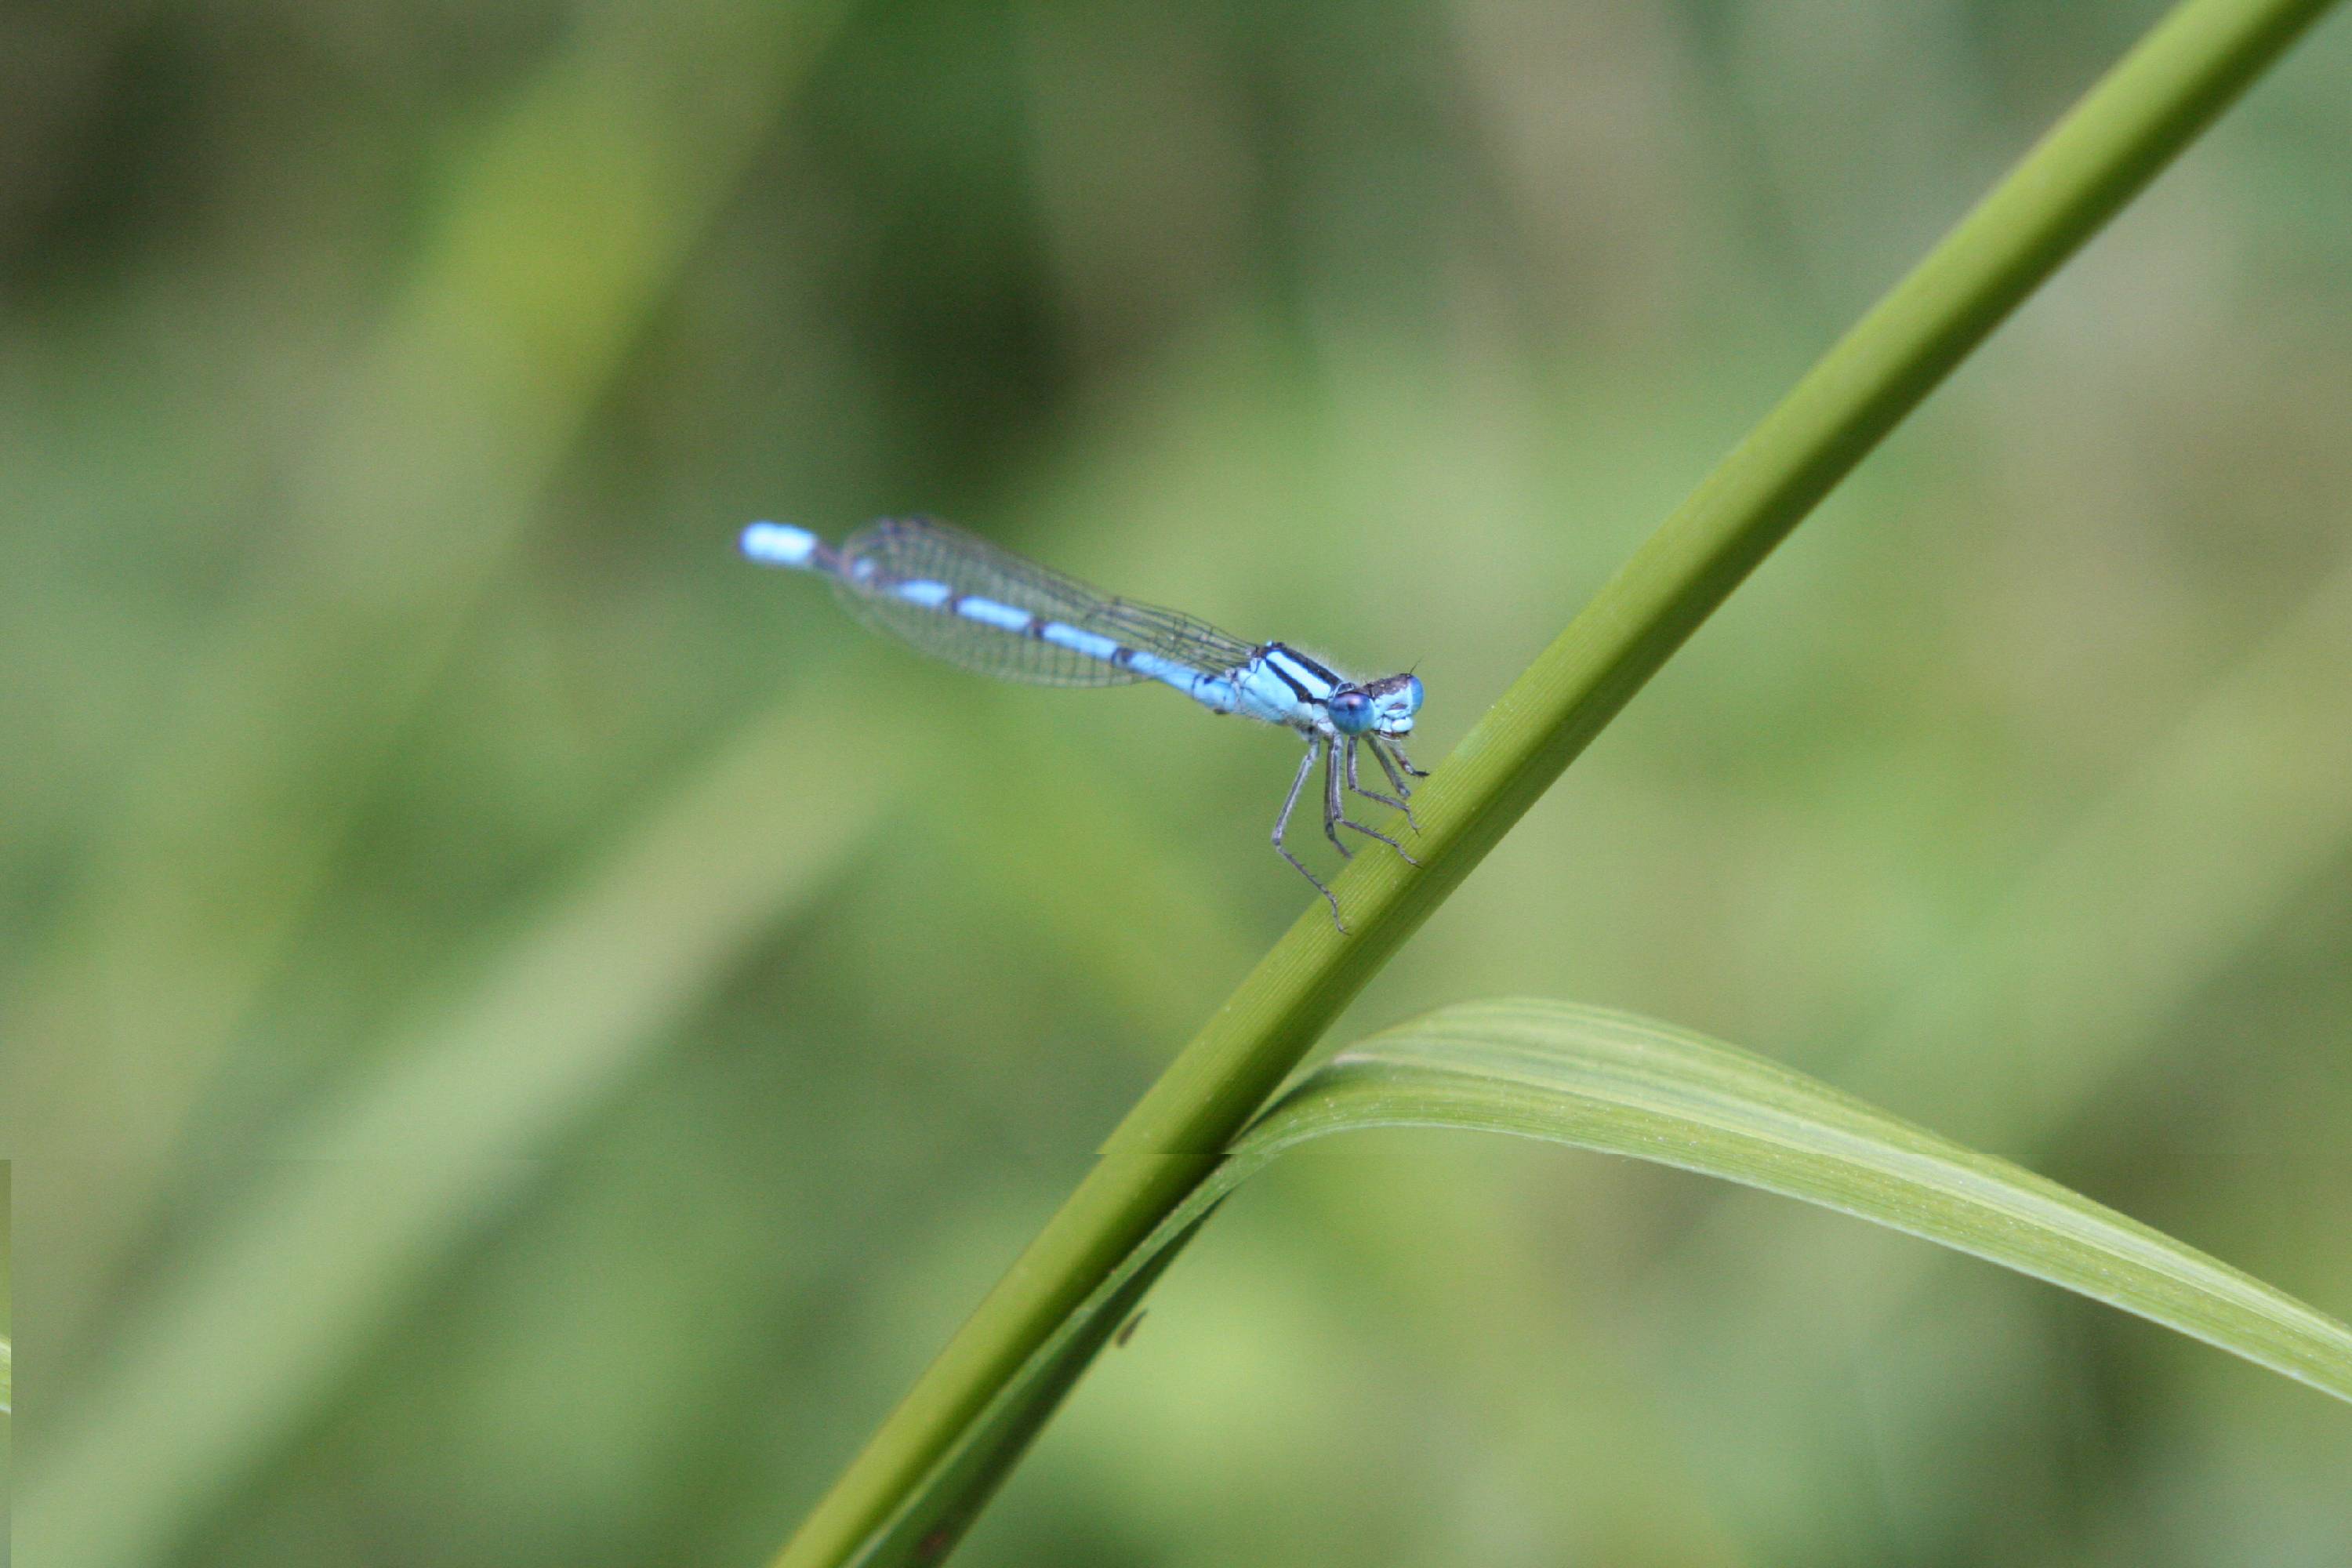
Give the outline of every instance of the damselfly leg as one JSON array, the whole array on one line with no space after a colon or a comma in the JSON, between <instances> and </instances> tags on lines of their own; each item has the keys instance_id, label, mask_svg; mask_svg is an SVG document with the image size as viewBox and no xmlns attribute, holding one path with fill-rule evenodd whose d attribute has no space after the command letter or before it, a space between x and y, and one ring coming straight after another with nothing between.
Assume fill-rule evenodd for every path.
<instances>
[{"instance_id":1,"label":"damselfly leg","mask_svg":"<svg viewBox=\"0 0 2352 1568\"><path fill-rule=\"evenodd\" d=\"M1352 858L1352 851L1339 838L1338 828L1345 826L1388 845L1410 864L1420 865L1397 841L1386 835L1345 816L1341 784L1341 766L1339 748L1336 744L1326 763L1325 832L1345 858Z\"/></svg>"},{"instance_id":2,"label":"damselfly leg","mask_svg":"<svg viewBox=\"0 0 2352 1568\"><path fill-rule=\"evenodd\" d=\"M1401 793L1399 796L1393 796L1363 787L1359 781L1358 742L1360 737L1349 736L1345 741L1345 769L1347 788L1364 797L1399 810L1413 831L1420 832L1408 802L1411 792L1394 774L1392 767L1389 768L1391 779ZM1372 749L1385 767L1389 766L1385 755L1381 753L1377 742L1372 742Z\"/></svg>"},{"instance_id":3,"label":"damselfly leg","mask_svg":"<svg viewBox=\"0 0 2352 1568\"><path fill-rule=\"evenodd\" d=\"M1312 884L1330 905L1335 924L1343 934L1348 931L1336 898L1326 885L1301 861L1285 847L1284 839L1288 824L1307 780L1321 754L1321 737L1310 735L1307 743L1306 752L1273 830L1272 843L1277 853Z\"/></svg>"}]
</instances>

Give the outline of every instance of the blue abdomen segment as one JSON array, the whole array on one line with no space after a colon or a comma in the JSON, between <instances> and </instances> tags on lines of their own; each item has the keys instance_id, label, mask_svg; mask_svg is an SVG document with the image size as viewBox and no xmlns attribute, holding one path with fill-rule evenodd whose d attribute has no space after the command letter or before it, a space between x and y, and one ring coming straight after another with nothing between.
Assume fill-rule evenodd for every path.
<instances>
[{"instance_id":1,"label":"blue abdomen segment","mask_svg":"<svg viewBox=\"0 0 2352 1568\"><path fill-rule=\"evenodd\" d=\"M1235 673L1198 670L1181 663L1134 648L1120 647L1107 657L1139 676L1165 683L1219 713L1243 710L1235 684Z\"/></svg>"},{"instance_id":2,"label":"blue abdomen segment","mask_svg":"<svg viewBox=\"0 0 2352 1568\"><path fill-rule=\"evenodd\" d=\"M766 521L749 525L740 538L741 552L756 563L825 574L851 613L926 652L982 673L1036 684L1082 686L1160 680L1219 712L1236 710L1235 676L1256 651L1189 617L1108 596L952 529L924 520L887 520L854 536L835 552L804 528Z\"/></svg>"},{"instance_id":3,"label":"blue abdomen segment","mask_svg":"<svg viewBox=\"0 0 2352 1568\"><path fill-rule=\"evenodd\" d=\"M814 569L817 559L824 551L822 541L807 530L770 521L756 521L745 527L739 537L739 549L747 558L761 564L799 569Z\"/></svg>"}]
</instances>

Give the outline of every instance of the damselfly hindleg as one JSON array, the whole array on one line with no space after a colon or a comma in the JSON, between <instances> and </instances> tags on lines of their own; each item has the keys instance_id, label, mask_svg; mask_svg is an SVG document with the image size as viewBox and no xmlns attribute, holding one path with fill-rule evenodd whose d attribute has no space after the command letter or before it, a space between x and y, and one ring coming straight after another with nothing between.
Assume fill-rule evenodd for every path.
<instances>
[{"instance_id":1,"label":"damselfly hindleg","mask_svg":"<svg viewBox=\"0 0 2352 1568\"><path fill-rule=\"evenodd\" d=\"M1277 853L1312 884L1330 905L1335 924L1343 934L1348 931L1341 915L1337 899L1327 886L1301 861L1285 847L1284 840L1287 826L1307 780L1321 754L1320 736L1309 735L1306 752L1273 830L1272 843Z\"/></svg>"}]
</instances>

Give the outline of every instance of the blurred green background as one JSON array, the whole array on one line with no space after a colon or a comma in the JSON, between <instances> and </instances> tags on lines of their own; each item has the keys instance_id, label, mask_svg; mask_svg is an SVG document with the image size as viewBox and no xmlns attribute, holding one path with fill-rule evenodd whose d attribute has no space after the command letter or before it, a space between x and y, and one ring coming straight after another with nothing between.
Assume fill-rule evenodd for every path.
<instances>
[{"instance_id":1,"label":"blurred green background","mask_svg":"<svg viewBox=\"0 0 2352 1568\"><path fill-rule=\"evenodd\" d=\"M881 511L933 510L1103 584L1429 684L1417 754L1432 763L1742 429L2161 9L2032 0L1460 0L1449 5L15 5L0 41L0 1100L26 1258L19 1527L31 1562L97 1565L761 1563L1085 1166L1095 1142L1310 894L1265 846L1294 749L1160 692L1003 688L933 667L856 628L814 584L742 565L733 530L777 515L836 535ZM2314 36L1866 466L1647 691L1368 993L1336 1037L1456 999L1528 992L1633 1007L1761 1050L2084 1190L2342 1315L2352 1293L2352 27ZM2340 1564L2352 1558L2352 1416L2317 1395L2132 1320L1856 1223L1594 1157L1432 1133L1372 1137L1300 1155L1227 1208L1019 1471L959 1559L980 1564Z\"/></svg>"}]
</instances>

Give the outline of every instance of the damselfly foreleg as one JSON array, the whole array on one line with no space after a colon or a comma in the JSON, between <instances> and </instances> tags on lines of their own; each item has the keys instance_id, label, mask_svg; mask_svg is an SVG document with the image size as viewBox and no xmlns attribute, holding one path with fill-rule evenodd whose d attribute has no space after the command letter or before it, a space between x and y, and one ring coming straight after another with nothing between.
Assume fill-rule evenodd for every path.
<instances>
[{"instance_id":1,"label":"damselfly foreleg","mask_svg":"<svg viewBox=\"0 0 2352 1568\"><path fill-rule=\"evenodd\" d=\"M1363 797L1401 811L1411 828L1416 833L1420 831L1406 799L1363 788L1359 780L1358 736L1349 736L1345 742L1345 769L1347 787ZM1392 777L1404 795L1409 796L1410 791ZM1378 745L1373 745L1374 754L1379 755Z\"/></svg>"},{"instance_id":2,"label":"damselfly foreleg","mask_svg":"<svg viewBox=\"0 0 2352 1568\"><path fill-rule=\"evenodd\" d=\"M1403 751L1401 743L1392 736L1373 738L1370 747L1399 792L1409 796L1411 792L1391 763L1391 752L1396 763L1401 765L1405 773L1418 778L1427 778L1428 773L1413 764Z\"/></svg>"},{"instance_id":3,"label":"damselfly foreleg","mask_svg":"<svg viewBox=\"0 0 2352 1568\"><path fill-rule=\"evenodd\" d=\"M1346 826L1388 845L1410 864L1420 865L1396 840L1372 828L1346 817L1341 789L1341 763L1339 745L1335 742L1326 765L1325 832L1345 858L1352 858L1352 853L1339 837L1339 827Z\"/></svg>"}]
</instances>

